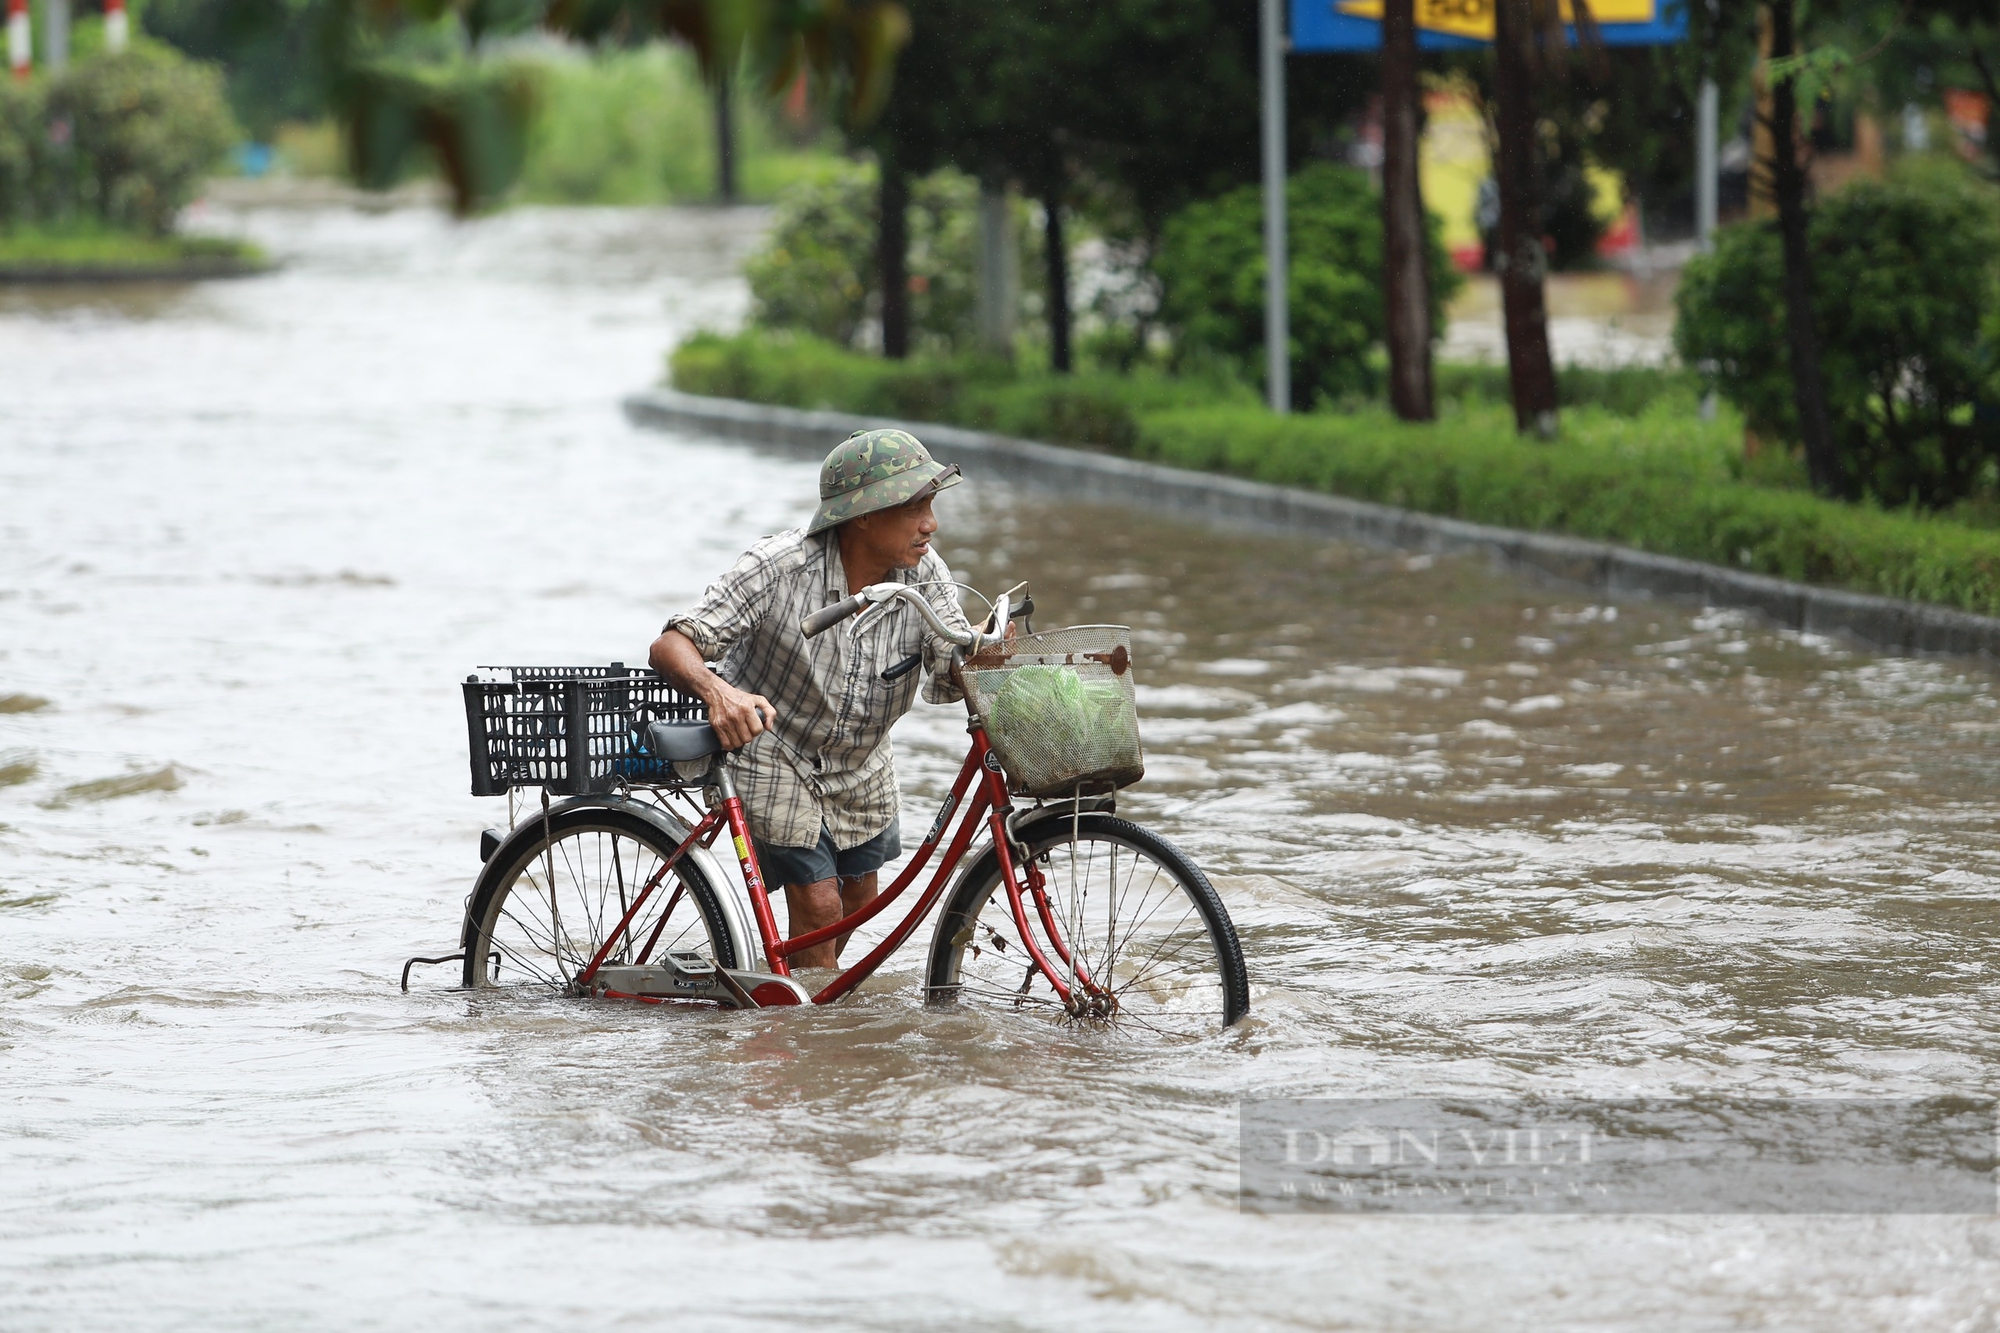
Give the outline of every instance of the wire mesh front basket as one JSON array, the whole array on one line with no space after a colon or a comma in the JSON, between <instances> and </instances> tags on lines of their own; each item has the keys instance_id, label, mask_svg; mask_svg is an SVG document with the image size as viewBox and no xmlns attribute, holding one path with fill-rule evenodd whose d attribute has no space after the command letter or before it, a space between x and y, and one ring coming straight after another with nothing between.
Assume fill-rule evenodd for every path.
<instances>
[{"instance_id":1,"label":"wire mesh front basket","mask_svg":"<svg viewBox=\"0 0 2000 1333\"><path fill-rule=\"evenodd\" d=\"M468 677L463 685L470 753L472 795L498 795L519 787L544 787L554 794L577 795L610 791L622 781L672 785L679 783L672 766L635 748L632 733L636 720L705 721L705 706L650 670L614 663L604 667L482 667L497 678Z\"/></svg>"},{"instance_id":2,"label":"wire mesh front basket","mask_svg":"<svg viewBox=\"0 0 2000 1333\"><path fill-rule=\"evenodd\" d=\"M1132 784L1144 776L1130 649L1130 629L1122 626L1079 626L1019 637L1010 644L982 652L965 663L963 677L1013 792L1043 798L1107 792Z\"/></svg>"}]
</instances>

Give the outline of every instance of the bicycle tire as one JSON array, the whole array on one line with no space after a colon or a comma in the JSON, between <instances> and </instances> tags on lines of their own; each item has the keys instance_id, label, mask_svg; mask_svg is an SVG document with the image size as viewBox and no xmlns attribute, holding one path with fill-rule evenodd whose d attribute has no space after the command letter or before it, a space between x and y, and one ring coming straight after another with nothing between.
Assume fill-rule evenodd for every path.
<instances>
[{"instance_id":1,"label":"bicycle tire","mask_svg":"<svg viewBox=\"0 0 2000 1333\"><path fill-rule=\"evenodd\" d=\"M1126 820L1102 813L1042 819L1019 831L1046 882L1052 913L1070 939L1083 941L1077 957L1118 999L1109 1024L1193 1036L1226 1028L1248 1013L1248 978L1238 937L1221 899L1200 869L1163 838ZM927 971L927 993L935 1002L972 1002L1069 1018L1043 975L1029 965L1001 884L998 860L990 848L955 884L934 933ZM1023 884L1024 900L1043 952L1061 967ZM1093 878L1100 876L1104 930L1098 931L1091 913ZM1186 903L1180 915L1159 917L1176 890ZM1146 957L1124 954L1133 939L1155 941ZM1116 849L1130 856L1123 884ZM1150 862L1154 874L1146 884L1136 882ZM1207 942L1208 959L1198 957L1201 938ZM1159 962L1188 954L1195 953L1168 967Z\"/></svg>"},{"instance_id":2,"label":"bicycle tire","mask_svg":"<svg viewBox=\"0 0 2000 1333\"><path fill-rule=\"evenodd\" d=\"M529 825L537 835L496 854L481 875L468 906L463 985L470 990L515 985L572 994L574 981L624 914L627 903L616 900L621 891L635 894L675 849L676 843L653 823L630 812L594 806L569 810ZM685 858L657 888L606 961L629 961L661 925L661 912L671 914L654 944L652 958L667 949L696 949L722 967L740 967L717 890L696 862Z\"/></svg>"}]
</instances>

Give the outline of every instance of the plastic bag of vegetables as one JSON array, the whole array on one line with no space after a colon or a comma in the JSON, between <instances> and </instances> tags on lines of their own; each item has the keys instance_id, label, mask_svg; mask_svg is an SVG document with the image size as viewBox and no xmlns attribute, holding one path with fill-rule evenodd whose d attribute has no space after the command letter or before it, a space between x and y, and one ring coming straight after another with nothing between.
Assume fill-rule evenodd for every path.
<instances>
[{"instance_id":1,"label":"plastic bag of vegetables","mask_svg":"<svg viewBox=\"0 0 2000 1333\"><path fill-rule=\"evenodd\" d=\"M1068 794L1080 786L1086 791L1101 791L1129 784L1143 774L1135 713L1128 684L1116 679L1085 679L1072 666L1026 665L1006 671L986 711L987 730L1016 790L1043 796Z\"/></svg>"}]
</instances>

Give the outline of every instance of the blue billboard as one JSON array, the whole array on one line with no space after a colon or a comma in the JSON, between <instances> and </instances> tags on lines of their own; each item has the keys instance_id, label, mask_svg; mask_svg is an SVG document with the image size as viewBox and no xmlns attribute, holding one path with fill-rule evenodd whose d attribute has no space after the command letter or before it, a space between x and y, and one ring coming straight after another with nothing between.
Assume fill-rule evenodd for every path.
<instances>
[{"instance_id":1,"label":"blue billboard","mask_svg":"<svg viewBox=\"0 0 2000 1333\"><path fill-rule=\"evenodd\" d=\"M1291 0L1291 47L1296 52L1371 51L1379 49L1382 0ZM1596 21L1603 43L1608 46L1675 44L1686 39L1686 0L1592 0L1589 12ZM1494 0L1415 0L1419 47L1429 50L1468 49L1491 43L1494 25ZM1566 0L1563 6L1566 18L1570 8Z\"/></svg>"}]
</instances>

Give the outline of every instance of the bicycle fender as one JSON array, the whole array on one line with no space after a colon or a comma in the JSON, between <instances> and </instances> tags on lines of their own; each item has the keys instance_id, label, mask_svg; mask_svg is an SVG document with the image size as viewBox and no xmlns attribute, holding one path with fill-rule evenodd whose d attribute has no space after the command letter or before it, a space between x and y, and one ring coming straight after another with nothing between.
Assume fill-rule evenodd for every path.
<instances>
[{"instance_id":1,"label":"bicycle fender","mask_svg":"<svg viewBox=\"0 0 2000 1333\"><path fill-rule=\"evenodd\" d=\"M761 939L748 925L747 903L736 876L726 876L708 848L698 845L689 848L683 859L693 861L714 887L737 958L749 965L763 958ZM601 794L572 797L551 804L545 817L550 821L578 810L603 809L634 816L650 824L675 845L686 839L692 828L673 814L649 803L612 795ZM469 899L461 931L461 951L471 949L471 903L479 899L489 876L498 876L512 863L521 849L541 836L544 815L537 811L506 834L483 867Z\"/></svg>"}]
</instances>

